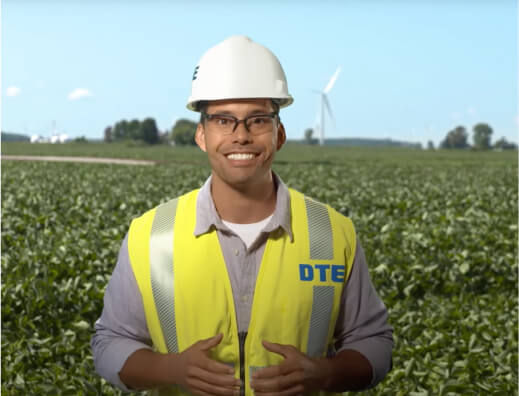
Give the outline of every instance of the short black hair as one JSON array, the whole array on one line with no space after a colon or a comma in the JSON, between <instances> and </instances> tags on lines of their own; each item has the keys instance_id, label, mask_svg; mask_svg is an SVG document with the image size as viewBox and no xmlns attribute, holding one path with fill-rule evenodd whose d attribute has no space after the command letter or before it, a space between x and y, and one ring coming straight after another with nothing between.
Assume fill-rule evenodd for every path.
<instances>
[{"instance_id":1,"label":"short black hair","mask_svg":"<svg viewBox=\"0 0 519 396\"><path fill-rule=\"evenodd\" d=\"M200 112L200 118L199 123L202 124L203 124L204 120L204 116L206 112L208 104L208 101L200 101L196 103L195 108L196 111Z\"/></svg>"}]
</instances>

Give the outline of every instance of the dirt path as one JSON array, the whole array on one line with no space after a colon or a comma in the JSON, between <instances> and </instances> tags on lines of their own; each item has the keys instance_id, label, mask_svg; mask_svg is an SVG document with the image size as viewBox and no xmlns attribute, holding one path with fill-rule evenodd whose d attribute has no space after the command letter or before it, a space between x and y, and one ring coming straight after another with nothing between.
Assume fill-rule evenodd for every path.
<instances>
[{"instance_id":1,"label":"dirt path","mask_svg":"<svg viewBox=\"0 0 519 396\"><path fill-rule=\"evenodd\" d=\"M92 163L105 163L112 164L135 165L155 165L157 161L147 160L126 159L112 158L84 157L51 156L39 156L17 155L1 155L1 160L11 160L34 161L44 161L67 162Z\"/></svg>"}]
</instances>

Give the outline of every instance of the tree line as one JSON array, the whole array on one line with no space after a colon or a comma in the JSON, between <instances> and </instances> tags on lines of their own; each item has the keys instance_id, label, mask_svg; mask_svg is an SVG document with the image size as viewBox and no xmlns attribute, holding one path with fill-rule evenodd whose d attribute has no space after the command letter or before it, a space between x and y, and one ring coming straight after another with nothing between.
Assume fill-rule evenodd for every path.
<instances>
[{"instance_id":1,"label":"tree line","mask_svg":"<svg viewBox=\"0 0 519 396\"><path fill-rule=\"evenodd\" d=\"M447 133L446 137L440 143L439 148L444 149L468 149L470 148L479 150L498 149L517 149L517 145L513 142L509 142L503 137L495 142L492 146L491 141L491 137L493 133L493 129L486 123L478 123L473 128L473 145L471 146L468 141L469 135L465 127L461 126L458 126ZM311 128L307 128L304 132L304 136L303 141L307 144L313 145L318 143L318 139L314 138L314 130ZM430 140L427 145L427 149L434 149L434 143Z\"/></svg>"},{"instance_id":2,"label":"tree line","mask_svg":"<svg viewBox=\"0 0 519 396\"><path fill-rule=\"evenodd\" d=\"M136 119L129 121L124 119L117 122L112 126L107 126L104 131L104 142L131 141L141 141L145 143L152 144L167 143L172 142L178 145L195 145L194 139L197 123L187 119L179 119L171 129L163 132L160 132L153 118L147 118L142 121Z\"/></svg>"},{"instance_id":3,"label":"tree line","mask_svg":"<svg viewBox=\"0 0 519 396\"><path fill-rule=\"evenodd\" d=\"M104 142L131 140L142 141L149 144L168 143L172 143L176 145L196 145L194 138L197 126L197 122L187 119L178 119L172 128L161 133L158 129L154 118L147 118L142 121L136 119L129 121L123 119L112 126L105 127L104 136ZM486 123L477 123L472 130L472 135L473 145L469 145L469 135L465 126L458 126L448 132L439 145L440 149L466 149L471 148L479 150L498 149L518 149L515 143L509 142L503 137L492 144L491 139L494 130ZM308 144L315 144L319 141L313 137L313 129L307 128L304 134L304 141ZM429 149L434 149L434 144L429 140L427 147Z\"/></svg>"},{"instance_id":4,"label":"tree line","mask_svg":"<svg viewBox=\"0 0 519 396\"><path fill-rule=\"evenodd\" d=\"M440 144L440 148L447 149L464 149L471 148L479 150L487 150L492 148L499 149L517 149L517 145L515 143L509 142L503 137L495 142L492 146L491 139L494 130L486 123L478 123L473 127L472 132L473 145L471 147L468 142L468 132L464 126L458 126L448 132L446 136ZM430 143L427 147L431 148Z\"/></svg>"},{"instance_id":5,"label":"tree line","mask_svg":"<svg viewBox=\"0 0 519 396\"><path fill-rule=\"evenodd\" d=\"M160 134L155 121L153 118L147 118L142 121L136 119L129 121L123 119L112 126L106 127L104 131L104 141L106 142L130 140L135 140L142 141L149 144L155 144L160 142Z\"/></svg>"}]
</instances>

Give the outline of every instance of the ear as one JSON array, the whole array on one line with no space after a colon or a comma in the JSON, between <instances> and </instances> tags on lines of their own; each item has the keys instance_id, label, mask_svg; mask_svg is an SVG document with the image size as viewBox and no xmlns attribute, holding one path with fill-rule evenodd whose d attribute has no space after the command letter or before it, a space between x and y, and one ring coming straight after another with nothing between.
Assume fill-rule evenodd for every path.
<instances>
[{"instance_id":1,"label":"ear","mask_svg":"<svg viewBox=\"0 0 519 396\"><path fill-rule=\"evenodd\" d=\"M205 136L205 132L202 124L198 122L197 128L195 134L195 141L196 143L202 151L206 152Z\"/></svg>"},{"instance_id":2,"label":"ear","mask_svg":"<svg viewBox=\"0 0 519 396\"><path fill-rule=\"evenodd\" d=\"M283 145L286 141L286 135L284 126L280 121L280 123L277 130L277 151L280 150Z\"/></svg>"}]
</instances>

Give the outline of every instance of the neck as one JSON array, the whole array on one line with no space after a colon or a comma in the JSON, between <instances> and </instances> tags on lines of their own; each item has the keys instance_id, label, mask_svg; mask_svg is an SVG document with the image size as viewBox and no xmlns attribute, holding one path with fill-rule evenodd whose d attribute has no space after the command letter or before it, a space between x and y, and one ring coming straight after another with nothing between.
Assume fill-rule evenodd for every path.
<instances>
[{"instance_id":1,"label":"neck","mask_svg":"<svg viewBox=\"0 0 519 396\"><path fill-rule=\"evenodd\" d=\"M276 203L276 188L274 180L270 172L268 179L262 182L253 185L233 186L227 184L213 176L211 186L211 193L217 211L221 219L229 222L241 224L246 224L258 222L266 218L274 212Z\"/></svg>"}]
</instances>

